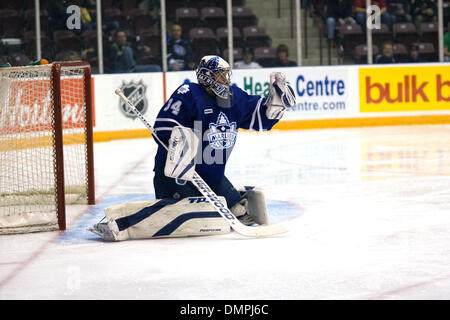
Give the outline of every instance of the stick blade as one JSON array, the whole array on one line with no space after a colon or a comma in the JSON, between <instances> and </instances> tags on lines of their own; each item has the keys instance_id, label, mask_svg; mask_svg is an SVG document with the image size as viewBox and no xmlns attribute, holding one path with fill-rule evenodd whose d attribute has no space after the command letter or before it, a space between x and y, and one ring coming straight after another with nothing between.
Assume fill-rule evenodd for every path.
<instances>
[{"instance_id":1,"label":"stick blade","mask_svg":"<svg viewBox=\"0 0 450 320\"><path fill-rule=\"evenodd\" d=\"M244 236L251 237L257 237L261 238L264 237L268 237L281 234L288 232L288 230L285 225L280 223L267 225L253 226L247 226L240 223L232 224L232 228L238 233Z\"/></svg>"}]
</instances>

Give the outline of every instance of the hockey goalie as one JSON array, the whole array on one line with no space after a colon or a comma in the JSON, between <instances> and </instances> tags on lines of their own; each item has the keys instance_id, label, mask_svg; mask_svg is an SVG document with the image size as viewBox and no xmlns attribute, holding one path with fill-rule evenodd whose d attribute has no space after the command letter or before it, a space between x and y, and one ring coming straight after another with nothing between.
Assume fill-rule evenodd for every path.
<instances>
[{"instance_id":1,"label":"hockey goalie","mask_svg":"<svg viewBox=\"0 0 450 320\"><path fill-rule=\"evenodd\" d=\"M158 113L153 130L158 145L154 170L154 186L156 200L126 203L112 206L105 209L106 221L95 224L90 230L106 240L117 240L221 234L230 232L230 224L221 216L192 183L195 171L219 198L223 205L231 211L243 225L267 225L269 221L263 192L257 188L247 186L242 190L237 190L225 175L225 166L236 141L239 128L261 131L270 130L281 118L285 110L295 105L294 91L286 82L284 73L272 72L269 77L269 90L267 96L250 95L231 82L231 69L229 64L220 56L205 56L200 60L196 73L198 83L183 84L176 89Z\"/></svg>"}]
</instances>

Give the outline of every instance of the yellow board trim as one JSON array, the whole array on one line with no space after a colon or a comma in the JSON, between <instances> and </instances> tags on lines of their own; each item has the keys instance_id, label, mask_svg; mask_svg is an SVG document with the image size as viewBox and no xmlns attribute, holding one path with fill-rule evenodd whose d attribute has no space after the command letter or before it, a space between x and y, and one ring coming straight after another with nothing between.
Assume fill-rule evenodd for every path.
<instances>
[{"instance_id":1,"label":"yellow board trim","mask_svg":"<svg viewBox=\"0 0 450 320\"><path fill-rule=\"evenodd\" d=\"M445 124L450 124L450 115L430 115L426 116L409 116L387 117L353 118L328 119L312 120L304 120L282 121L276 124L272 129L281 130L297 130L318 129L337 128L354 127L377 126L408 125ZM152 137L151 132L147 129L138 129L134 130L110 131L93 132L95 142L105 142L113 140L147 138ZM32 139L18 139L14 142L19 145L15 145L15 149L23 149L33 147L42 147L51 145L52 141L50 137L40 137ZM65 144L78 143L83 143L82 134L70 134L64 136ZM6 151L13 148L6 145L6 140L3 146L0 142L0 150Z\"/></svg>"},{"instance_id":2,"label":"yellow board trim","mask_svg":"<svg viewBox=\"0 0 450 320\"><path fill-rule=\"evenodd\" d=\"M387 117L350 118L310 120L304 120L282 121L276 124L272 129L281 130L295 130L318 129L354 127L377 126L408 125L445 124L450 124L450 115L430 115L426 116L409 116ZM98 132L94 132L94 142L102 142L123 139L150 138L152 133L147 129L140 129L136 130L112 131Z\"/></svg>"},{"instance_id":3,"label":"yellow board trim","mask_svg":"<svg viewBox=\"0 0 450 320\"><path fill-rule=\"evenodd\" d=\"M354 127L377 126L408 125L442 124L450 124L450 115L430 115L428 116L409 116L387 117L350 118L331 119L311 120L306 120L284 121L277 123L272 129L285 130L318 129L335 128Z\"/></svg>"},{"instance_id":4,"label":"yellow board trim","mask_svg":"<svg viewBox=\"0 0 450 320\"><path fill-rule=\"evenodd\" d=\"M129 139L142 138L150 138L151 136L151 132L147 129L137 129L135 130L112 131L107 131L95 132L93 133L94 141L95 142L105 142L113 140Z\"/></svg>"}]
</instances>

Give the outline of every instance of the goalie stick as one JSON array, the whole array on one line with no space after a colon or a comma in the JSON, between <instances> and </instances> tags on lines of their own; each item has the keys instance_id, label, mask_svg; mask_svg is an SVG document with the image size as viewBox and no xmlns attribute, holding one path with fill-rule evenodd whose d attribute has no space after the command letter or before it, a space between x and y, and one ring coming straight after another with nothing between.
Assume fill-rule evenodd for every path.
<instances>
[{"instance_id":1,"label":"goalie stick","mask_svg":"<svg viewBox=\"0 0 450 320\"><path fill-rule=\"evenodd\" d=\"M216 210L229 224L236 232L242 235L250 237L263 237L275 235L287 232L287 230L285 226L281 224L276 224L256 226L247 226L241 223L231 211L220 201L218 197L201 177L195 171L191 181L200 192ZM150 123L145 118L127 98L120 89L116 89L115 92L128 106L137 116L151 132L152 134L166 150L168 150L167 146L159 139Z\"/></svg>"}]
</instances>

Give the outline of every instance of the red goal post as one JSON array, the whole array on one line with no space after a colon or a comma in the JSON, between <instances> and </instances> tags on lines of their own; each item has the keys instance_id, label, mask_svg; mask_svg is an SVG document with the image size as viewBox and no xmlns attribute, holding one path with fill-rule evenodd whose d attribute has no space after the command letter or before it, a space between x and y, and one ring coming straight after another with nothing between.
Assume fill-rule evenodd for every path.
<instances>
[{"instance_id":1,"label":"red goal post","mask_svg":"<svg viewBox=\"0 0 450 320\"><path fill-rule=\"evenodd\" d=\"M0 68L0 234L56 230L66 230L66 204L95 204L93 145L93 122L91 72L89 62L56 62L48 65Z\"/></svg>"}]
</instances>

